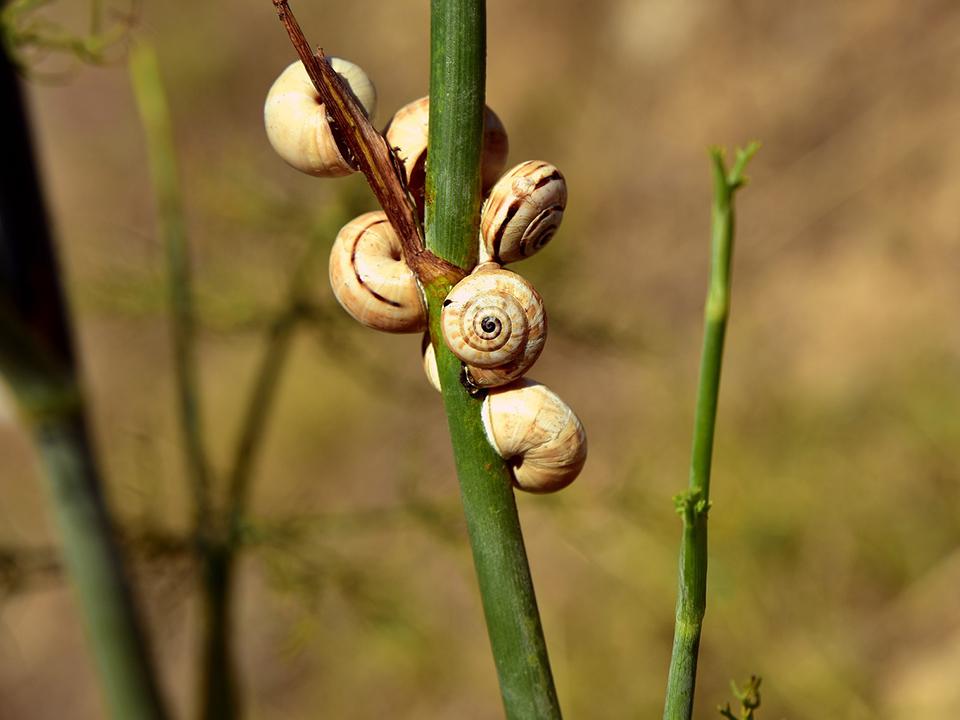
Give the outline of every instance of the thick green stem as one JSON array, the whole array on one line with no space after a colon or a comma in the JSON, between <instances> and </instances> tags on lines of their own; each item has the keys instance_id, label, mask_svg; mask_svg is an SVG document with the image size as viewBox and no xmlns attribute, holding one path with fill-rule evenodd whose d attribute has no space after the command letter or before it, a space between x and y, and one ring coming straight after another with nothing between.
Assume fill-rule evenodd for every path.
<instances>
[{"instance_id":1,"label":"thick green stem","mask_svg":"<svg viewBox=\"0 0 960 720\"><path fill-rule=\"evenodd\" d=\"M160 719L165 716L149 653L117 548L86 424L67 311L32 154L32 146L20 90L7 54L0 48L0 101L5 109L0 116L0 129L5 140L0 165L0 371L16 397L23 421L32 432L43 463L47 489L60 534L65 565L78 597L82 616L92 646L110 715L118 720L131 718Z\"/></svg>"},{"instance_id":2,"label":"thick green stem","mask_svg":"<svg viewBox=\"0 0 960 720\"><path fill-rule=\"evenodd\" d=\"M78 593L112 716L117 720L164 717L147 650L135 611L133 598L122 572L121 562L115 543L82 415L79 411L49 418L33 426L35 439L44 465L48 488L60 532L65 564Z\"/></svg>"},{"instance_id":3,"label":"thick green stem","mask_svg":"<svg viewBox=\"0 0 960 720\"><path fill-rule=\"evenodd\" d=\"M508 719L559 718L560 714L508 468L488 442L480 418L480 400L471 397L461 383L461 364L448 350L439 331L440 309L450 287L450 279L440 278L426 285L432 339L435 349L467 525L489 634ZM426 227L427 249L467 271L476 263L480 193L480 164L485 74L485 3L481 0L432 0L429 164L426 191Z\"/></svg>"},{"instance_id":4,"label":"thick green stem","mask_svg":"<svg viewBox=\"0 0 960 720\"><path fill-rule=\"evenodd\" d=\"M752 145L739 153L732 169L728 174L722 153L717 149L712 152L715 191L712 209L712 260L708 295L705 312L705 325L695 417L692 454L688 491L676 498L677 508L683 523L675 633L663 720L688 720L692 717L701 629L706 605L707 563L707 517L709 509L709 486L723 349L730 303L730 270L734 233L734 193L744 183L743 170L757 147Z\"/></svg>"}]
</instances>

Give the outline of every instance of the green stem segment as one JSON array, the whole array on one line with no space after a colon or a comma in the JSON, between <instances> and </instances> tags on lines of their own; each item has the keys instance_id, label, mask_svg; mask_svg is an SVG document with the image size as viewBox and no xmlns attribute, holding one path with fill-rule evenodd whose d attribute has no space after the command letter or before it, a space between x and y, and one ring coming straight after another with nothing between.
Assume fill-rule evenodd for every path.
<instances>
[{"instance_id":1,"label":"green stem segment","mask_svg":"<svg viewBox=\"0 0 960 720\"><path fill-rule=\"evenodd\" d=\"M709 508L709 486L723 349L729 311L731 279L730 271L734 234L734 194L744 183L743 173L746 165L759 146L753 144L738 152L732 169L728 173L721 150L713 150L714 199L712 209L712 256L710 282L705 312L705 326L695 418L691 466L688 490L674 499L683 523L675 633L663 720L690 720L693 710L699 645L706 604L707 566L707 519Z\"/></svg>"},{"instance_id":2,"label":"green stem segment","mask_svg":"<svg viewBox=\"0 0 960 720\"><path fill-rule=\"evenodd\" d=\"M176 162L171 119L156 54L151 46L141 43L132 48L129 62L130 74L144 130L162 238L166 253L171 319L171 336L179 421L184 441L186 468L194 505L194 535L201 572L205 622L203 626L202 657L199 679L199 716L207 720L234 718L239 712L236 675L231 653L229 611L231 555L223 536L223 527L215 522L211 496L211 479L203 434L195 348L196 326L188 243Z\"/></svg>"},{"instance_id":3,"label":"green stem segment","mask_svg":"<svg viewBox=\"0 0 960 720\"><path fill-rule=\"evenodd\" d=\"M449 278L438 278L424 285L429 307L431 337L434 344L463 503L486 620L507 717L511 719L561 718L508 468L487 440L480 417L481 401L470 396L461 383L461 363L449 351L442 338L439 325L441 306L452 285ZM431 57L429 158L426 191L426 249L467 271L476 263L480 196L480 165L485 79L485 3L481 0L433 0L431 6Z\"/></svg>"},{"instance_id":4,"label":"green stem segment","mask_svg":"<svg viewBox=\"0 0 960 720\"><path fill-rule=\"evenodd\" d=\"M48 492L60 533L65 565L78 597L82 616L92 646L110 715L118 720L130 718L161 719L165 716L151 660L117 547L84 414L84 403L75 360L67 309L32 154L32 147L22 97L12 66L5 52L0 48L0 101L5 109L0 118L0 129L5 139L3 161L0 165L0 371L17 400L23 422L33 434L44 468Z\"/></svg>"},{"instance_id":5,"label":"green stem segment","mask_svg":"<svg viewBox=\"0 0 960 720\"><path fill-rule=\"evenodd\" d=\"M204 445L197 377L195 342L195 317L187 237L176 163L170 115L156 55L152 47L141 43L132 48L129 63L132 82L144 129L162 237L166 253L171 319L171 334L179 417L185 444L186 463L194 500L195 526L207 533L211 513L209 471Z\"/></svg>"}]
</instances>

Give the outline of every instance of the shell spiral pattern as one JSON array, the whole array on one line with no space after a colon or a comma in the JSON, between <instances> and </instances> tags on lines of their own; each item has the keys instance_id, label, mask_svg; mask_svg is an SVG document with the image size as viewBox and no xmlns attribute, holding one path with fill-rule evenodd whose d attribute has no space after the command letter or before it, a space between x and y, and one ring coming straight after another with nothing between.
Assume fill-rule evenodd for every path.
<instances>
[{"instance_id":1,"label":"shell spiral pattern","mask_svg":"<svg viewBox=\"0 0 960 720\"><path fill-rule=\"evenodd\" d=\"M348 313L363 325L386 332L409 333L423 331L426 326L427 314L422 294L413 272L402 260L400 240L383 211L365 213L347 224L338 234L331 251L329 269L331 287L337 300Z\"/></svg>"},{"instance_id":2,"label":"shell spiral pattern","mask_svg":"<svg viewBox=\"0 0 960 720\"><path fill-rule=\"evenodd\" d=\"M541 298L534 288L521 276L491 263L482 265L453 288L444 302L441 318L443 337L453 353L467 365L470 378L477 387L492 387L508 383L524 374L539 356L546 338L546 315Z\"/></svg>"},{"instance_id":3,"label":"shell spiral pattern","mask_svg":"<svg viewBox=\"0 0 960 720\"><path fill-rule=\"evenodd\" d=\"M535 254L552 239L562 220L567 201L567 192L565 178L553 165L540 161L527 161L514 167L495 184L483 206L480 225L481 233L480 262L492 261L501 264L518 261Z\"/></svg>"}]
</instances>

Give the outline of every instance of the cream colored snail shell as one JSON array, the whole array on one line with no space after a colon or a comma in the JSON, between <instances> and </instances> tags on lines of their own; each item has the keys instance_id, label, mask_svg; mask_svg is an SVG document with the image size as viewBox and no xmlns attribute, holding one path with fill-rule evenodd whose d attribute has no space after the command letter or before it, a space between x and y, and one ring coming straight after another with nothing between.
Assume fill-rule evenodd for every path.
<instances>
[{"instance_id":1,"label":"cream colored snail shell","mask_svg":"<svg viewBox=\"0 0 960 720\"><path fill-rule=\"evenodd\" d=\"M564 488L576 478L585 463L587 452L586 436L582 425L572 410L553 392L543 385L532 380L522 379L508 386L490 390L482 403L481 416L487 438L499 454L512 464L515 484L519 489L536 493L552 492Z\"/></svg>"},{"instance_id":2,"label":"cream colored snail shell","mask_svg":"<svg viewBox=\"0 0 960 720\"><path fill-rule=\"evenodd\" d=\"M473 384L481 388L503 385L523 375L534 363L542 350L546 337L546 315L542 300L531 284L522 277L493 263L477 266L472 274L460 281L450 292L444 301L441 316L441 326L444 339L451 350L467 367L469 377Z\"/></svg>"},{"instance_id":3,"label":"cream colored snail shell","mask_svg":"<svg viewBox=\"0 0 960 720\"><path fill-rule=\"evenodd\" d=\"M429 339L429 335L424 335L422 350L424 371L428 381L439 393L441 390L441 386L435 350L433 345Z\"/></svg>"},{"instance_id":4,"label":"cream colored snail shell","mask_svg":"<svg viewBox=\"0 0 960 720\"><path fill-rule=\"evenodd\" d=\"M348 175L355 171L339 147L324 106L302 63L298 60L287 67L274 82L268 93L264 109L264 117L267 136L275 151L291 166L305 173L320 177L336 177ZM356 65L340 58L330 58L331 67L344 79L369 117L373 115L376 104L376 91L366 74Z\"/></svg>"},{"instance_id":5,"label":"cream colored snail shell","mask_svg":"<svg viewBox=\"0 0 960 720\"><path fill-rule=\"evenodd\" d=\"M340 230L332 247L329 265L330 283L336 299L349 314L365 326L388 332L407 333L422 331L426 328L427 318L425 301L413 271L403 261L399 237L381 210L364 214L350 222Z\"/></svg>"},{"instance_id":6,"label":"cream colored snail shell","mask_svg":"<svg viewBox=\"0 0 960 720\"><path fill-rule=\"evenodd\" d=\"M388 145L396 149L403 164L408 184L421 209L425 182L429 111L429 97L423 97L408 104L396 112L384 132ZM504 126L498 117L489 107L485 107L481 175L482 190L484 194L494 184L506 165L508 150L508 139Z\"/></svg>"},{"instance_id":7,"label":"cream colored snail shell","mask_svg":"<svg viewBox=\"0 0 960 720\"><path fill-rule=\"evenodd\" d=\"M480 224L481 239L480 262L492 261L501 264L517 261L536 253L552 238L562 220L567 200L567 190L564 177L553 165L540 161L527 161L511 169L494 185L482 208Z\"/></svg>"}]
</instances>

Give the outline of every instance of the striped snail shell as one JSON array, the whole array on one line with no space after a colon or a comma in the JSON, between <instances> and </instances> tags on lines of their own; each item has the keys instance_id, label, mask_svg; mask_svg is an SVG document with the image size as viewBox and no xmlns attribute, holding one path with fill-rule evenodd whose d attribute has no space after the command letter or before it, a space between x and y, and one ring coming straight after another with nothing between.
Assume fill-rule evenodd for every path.
<instances>
[{"instance_id":1,"label":"striped snail shell","mask_svg":"<svg viewBox=\"0 0 960 720\"><path fill-rule=\"evenodd\" d=\"M488 439L500 456L509 461L512 467L515 484L519 489L535 493L553 492L569 485L577 476L585 463L587 452L586 436L581 422L567 404L544 385L528 379L522 379L505 387L492 389L484 399L481 410L482 421Z\"/></svg>"},{"instance_id":2,"label":"striped snail shell","mask_svg":"<svg viewBox=\"0 0 960 720\"><path fill-rule=\"evenodd\" d=\"M305 173L320 177L336 177L348 175L355 171L338 145L336 136L329 121L326 110L301 61L296 61L287 67L274 82L268 93L264 109L265 126L269 141L280 157L293 167ZM344 80L369 117L373 114L376 104L376 91L366 74L356 65L340 58L329 58L331 66Z\"/></svg>"},{"instance_id":3,"label":"striped snail shell","mask_svg":"<svg viewBox=\"0 0 960 720\"><path fill-rule=\"evenodd\" d=\"M423 331L426 327L427 317L425 301L413 271L403 262L399 237L383 211L367 212L340 229L332 248L329 265L329 274L332 290L340 305L353 317L365 326L389 332L402 333Z\"/></svg>"},{"instance_id":4,"label":"striped snail shell","mask_svg":"<svg viewBox=\"0 0 960 720\"><path fill-rule=\"evenodd\" d=\"M511 169L495 184L483 206L480 223L481 233L480 262L492 261L502 264L523 259L539 251L554 235L562 219L567 200L567 191L564 177L553 165L540 161L527 161Z\"/></svg>"},{"instance_id":5,"label":"striped snail shell","mask_svg":"<svg viewBox=\"0 0 960 720\"><path fill-rule=\"evenodd\" d=\"M403 164L408 185L421 211L423 210L423 195L425 187L427 146L429 117L429 97L423 97L408 104L396 112L383 133L389 146L396 149ZM508 152L508 139L504 126L498 117L489 107L485 107L481 173L482 190L484 194L495 182L504 169Z\"/></svg>"},{"instance_id":6,"label":"striped snail shell","mask_svg":"<svg viewBox=\"0 0 960 720\"><path fill-rule=\"evenodd\" d=\"M534 363L542 350L546 337L546 317L542 299L530 283L520 276L493 263L479 266L453 288L444 301L441 316L441 326L444 339L453 353L466 365L470 380L479 388L494 387L508 383L524 374Z\"/></svg>"}]
</instances>

